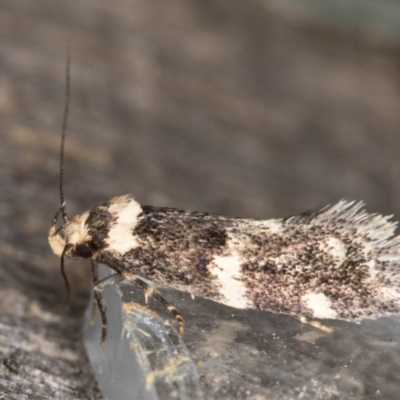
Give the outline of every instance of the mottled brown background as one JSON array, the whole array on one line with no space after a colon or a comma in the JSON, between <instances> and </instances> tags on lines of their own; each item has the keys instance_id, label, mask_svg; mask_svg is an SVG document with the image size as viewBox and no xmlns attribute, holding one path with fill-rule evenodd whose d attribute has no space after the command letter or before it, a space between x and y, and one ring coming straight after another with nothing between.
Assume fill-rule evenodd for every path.
<instances>
[{"instance_id":1,"label":"mottled brown background","mask_svg":"<svg viewBox=\"0 0 400 400\"><path fill-rule=\"evenodd\" d=\"M72 312L65 311L62 302L64 291L56 257L51 254L46 238L51 218L58 205L58 152L64 100L66 38L71 37L72 63L72 92L66 155L66 190L69 215L79 213L105 199L132 192L140 203L214 212L235 216L266 218L286 216L331 203L343 197L366 200L370 211L400 216L400 54L398 44L355 30L343 30L321 21L298 21L258 0L129 0L102 1L2 0L0 4L0 249L0 397L17 399L52 398L101 398L80 340L81 317L89 291L88 270L84 263L69 263L68 272L74 284Z\"/></svg>"}]
</instances>

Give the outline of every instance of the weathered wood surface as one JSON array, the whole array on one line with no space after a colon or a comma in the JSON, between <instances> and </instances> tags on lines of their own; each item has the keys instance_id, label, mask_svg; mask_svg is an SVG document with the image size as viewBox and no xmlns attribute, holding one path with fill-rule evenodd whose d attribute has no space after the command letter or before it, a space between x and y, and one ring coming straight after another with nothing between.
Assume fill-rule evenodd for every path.
<instances>
[{"instance_id":1,"label":"weathered wood surface","mask_svg":"<svg viewBox=\"0 0 400 400\"><path fill-rule=\"evenodd\" d=\"M289 215L332 202L344 197L366 200L369 210L400 216L400 121L399 48L314 27L296 26L255 1L162 1L142 0L102 2L3 0L0 4L0 310L0 395L7 399L95 399L101 397L82 344L81 319L89 290L88 267L84 262L68 263L68 273L74 286L71 312L63 307L64 291L56 258L47 246L47 231L58 202L58 146L64 99L65 41L70 35L72 44L72 93L66 161L66 191L70 216L116 195L133 192L140 203L204 210L228 215L266 218Z\"/></svg>"}]
</instances>

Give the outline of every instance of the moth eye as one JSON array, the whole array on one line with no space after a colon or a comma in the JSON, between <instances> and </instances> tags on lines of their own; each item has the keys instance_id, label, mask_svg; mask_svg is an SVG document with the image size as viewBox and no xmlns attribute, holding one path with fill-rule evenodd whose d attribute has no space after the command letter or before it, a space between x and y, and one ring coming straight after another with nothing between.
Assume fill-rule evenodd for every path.
<instances>
[{"instance_id":1,"label":"moth eye","mask_svg":"<svg viewBox=\"0 0 400 400\"><path fill-rule=\"evenodd\" d=\"M75 251L77 255L83 258L89 258L92 256L92 252L87 244L79 244L78 246L77 244Z\"/></svg>"}]
</instances>

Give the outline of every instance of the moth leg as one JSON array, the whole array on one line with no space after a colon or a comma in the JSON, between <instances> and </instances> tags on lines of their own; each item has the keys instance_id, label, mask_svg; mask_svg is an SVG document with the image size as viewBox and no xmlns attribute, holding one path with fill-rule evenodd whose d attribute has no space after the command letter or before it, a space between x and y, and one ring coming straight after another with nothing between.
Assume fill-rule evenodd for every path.
<instances>
[{"instance_id":1,"label":"moth leg","mask_svg":"<svg viewBox=\"0 0 400 400\"><path fill-rule=\"evenodd\" d=\"M163 298L163 296L156 290L155 290L152 295L172 313L177 321L179 334L182 336L184 335L184 320L183 318L176 308Z\"/></svg>"},{"instance_id":2,"label":"moth leg","mask_svg":"<svg viewBox=\"0 0 400 400\"><path fill-rule=\"evenodd\" d=\"M93 304L91 321L91 325L93 325L96 319L97 310L97 306L99 309L101 308L99 303L104 302L101 293L97 293L95 292L93 299ZM94 287L98 284L100 280L99 275L99 271L98 264L93 260L91 260L92 277L93 283L93 287ZM102 323L106 318L106 316L101 315Z\"/></svg>"},{"instance_id":3,"label":"moth leg","mask_svg":"<svg viewBox=\"0 0 400 400\"><path fill-rule=\"evenodd\" d=\"M107 306L102 296L101 292L107 287L120 282L124 279L122 275L117 273L103 279L95 284L94 289L94 295L101 315L102 323L102 332L100 346L104 346L107 334L107 318L106 314Z\"/></svg>"},{"instance_id":4,"label":"moth leg","mask_svg":"<svg viewBox=\"0 0 400 400\"><path fill-rule=\"evenodd\" d=\"M184 319L175 307L168 302L154 286L150 285L143 281L135 275L130 273L125 273L124 278L140 287L143 291L145 296L146 305L149 297L153 297L169 310L174 316L177 322L179 334L182 336L184 335Z\"/></svg>"},{"instance_id":5,"label":"moth leg","mask_svg":"<svg viewBox=\"0 0 400 400\"><path fill-rule=\"evenodd\" d=\"M313 320L310 319L304 316L298 318L302 323L310 325L316 328L328 333L332 333L333 332L333 328L328 327L324 325L317 321Z\"/></svg>"}]
</instances>

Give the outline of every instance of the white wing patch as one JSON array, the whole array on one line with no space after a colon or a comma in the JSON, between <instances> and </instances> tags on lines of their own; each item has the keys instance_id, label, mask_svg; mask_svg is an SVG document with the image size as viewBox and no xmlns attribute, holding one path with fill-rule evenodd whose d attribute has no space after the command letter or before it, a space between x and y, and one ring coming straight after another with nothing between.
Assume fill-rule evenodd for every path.
<instances>
[{"instance_id":1,"label":"white wing patch","mask_svg":"<svg viewBox=\"0 0 400 400\"><path fill-rule=\"evenodd\" d=\"M110 228L106 242L108 244L109 248L118 253L123 254L137 247L138 243L133 233L133 230L137 223L139 214L143 211L138 203L132 198L127 198L125 197L113 199L113 204L110 205L108 211L117 218Z\"/></svg>"},{"instance_id":2,"label":"white wing patch","mask_svg":"<svg viewBox=\"0 0 400 400\"><path fill-rule=\"evenodd\" d=\"M268 219L270 220L253 221L252 224L256 227L262 229L268 230L268 234L277 234L282 233L283 229L283 225L281 220L277 219Z\"/></svg>"},{"instance_id":3,"label":"white wing patch","mask_svg":"<svg viewBox=\"0 0 400 400\"><path fill-rule=\"evenodd\" d=\"M343 242L339 239L335 237L331 236L323 240L320 244L320 250L326 252L332 257L332 261L334 268L339 268L343 263L346 259L347 248Z\"/></svg>"},{"instance_id":4,"label":"white wing patch","mask_svg":"<svg viewBox=\"0 0 400 400\"><path fill-rule=\"evenodd\" d=\"M313 315L315 318L328 319L336 319L338 315L336 311L331 308L332 304L328 297L321 293L308 293L302 297L302 301L307 307L313 311Z\"/></svg>"},{"instance_id":5,"label":"white wing patch","mask_svg":"<svg viewBox=\"0 0 400 400\"><path fill-rule=\"evenodd\" d=\"M217 280L220 286L220 292L224 298L220 302L226 305L240 309L251 308L253 305L246 295L246 287L243 281L239 280L241 272L240 268L241 260L237 253L233 252L230 256L216 256L213 261L214 267L210 270L217 278Z\"/></svg>"}]
</instances>

